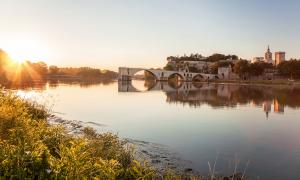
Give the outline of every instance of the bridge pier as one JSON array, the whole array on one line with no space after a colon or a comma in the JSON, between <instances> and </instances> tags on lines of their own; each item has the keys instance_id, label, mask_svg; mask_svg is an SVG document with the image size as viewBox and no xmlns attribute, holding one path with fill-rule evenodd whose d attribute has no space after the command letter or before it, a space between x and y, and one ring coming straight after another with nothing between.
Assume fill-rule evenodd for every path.
<instances>
[{"instance_id":1,"label":"bridge pier","mask_svg":"<svg viewBox=\"0 0 300 180\"><path fill-rule=\"evenodd\" d=\"M124 75L120 75L118 79L120 81L131 81L132 80L132 76Z\"/></svg>"}]
</instances>

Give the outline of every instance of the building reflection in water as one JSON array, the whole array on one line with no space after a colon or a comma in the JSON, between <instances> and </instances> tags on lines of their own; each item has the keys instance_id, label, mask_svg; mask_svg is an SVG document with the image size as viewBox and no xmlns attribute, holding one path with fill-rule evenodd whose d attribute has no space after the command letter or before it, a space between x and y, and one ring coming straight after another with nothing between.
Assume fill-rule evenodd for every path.
<instances>
[{"instance_id":1,"label":"building reflection in water","mask_svg":"<svg viewBox=\"0 0 300 180\"><path fill-rule=\"evenodd\" d=\"M139 81L145 87L143 91L162 91L166 96L166 102L172 104L178 104L187 105L193 107L200 107L203 105L208 105L214 108L220 108L229 107L233 108L240 105L251 105L261 109L265 112L267 119L272 111L275 113L283 114L286 107L291 108L300 108L300 87L292 86L274 86L252 85L225 84L205 83L197 83L187 82L188 83L173 82ZM112 81L84 81L62 80L50 80L17 85L19 86L13 85L6 89L26 89L30 90L33 89L43 91L49 88L52 89L56 88L61 85L76 85L84 88L88 88L92 86L103 85L108 85L116 82ZM125 92L141 92L131 82L119 81L118 84L118 90L120 93Z\"/></svg>"},{"instance_id":2,"label":"building reflection in water","mask_svg":"<svg viewBox=\"0 0 300 180\"><path fill-rule=\"evenodd\" d=\"M266 114L267 119L269 115L269 114L271 111L271 107L272 101L268 100L268 101L263 102L263 109Z\"/></svg>"},{"instance_id":3,"label":"building reflection in water","mask_svg":"<svg viewBox=\"0 0 300 180\"><path fill-rule=\"evenodd\" d=\"M276 98L274 101L274 112L279 113L284 113L284 105L280 104Z\"/></svg>"},{"instance_id":4,"label":"building reflection in water","mask_svg":"<svg viewBox=\"0 0 300 180\"><path fill-rule=\"evenodd\" d=\"M284 87L256 85L222 84L208 83L183 83L174 85L174 83L162 82L149 82L145 81L144 84L146 91L163 91L166 96L166 102L170 103L188 105L194 107L199 107L205 104L214 108L235 107L239 105L251 105L262 109L266 115L267 119L273 108L273 112L283 114L286 106L292 108L300 108L300 87L288 86ZM129 82L119 82L119 92L140 92Z\"/></svg>"}]
</instances>

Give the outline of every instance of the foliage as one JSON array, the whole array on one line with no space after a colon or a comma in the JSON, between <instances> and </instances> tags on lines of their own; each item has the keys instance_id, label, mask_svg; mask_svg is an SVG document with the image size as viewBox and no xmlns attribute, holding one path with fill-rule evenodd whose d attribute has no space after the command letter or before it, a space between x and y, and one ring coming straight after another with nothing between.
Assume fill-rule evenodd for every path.
<instances>
[{"instance_id":1,"label":"foliage","mask_svg":"<svg viewBox=\"0 0 300 180\"><path fill-rule=\"evenodd\" d=\"M217 62L223 60L231 59L236 60L238 59L238 56L234 55L227 55L227 56L223 54L220 54L216 53L212 55L208 57L207 57L206 61L211 62Z\"/></svg>"},{"instance_id":2,"label":"foliage","mask_svg":"<svg viewBox=\"0 0 300 180\"><path fill-rule=\"evenodd\" d=\"M16 86L24 84L28 84L37 81L46 81L47 77L51 77L51 79L61 77L66 77L68 78L76 76L77 79L93 81L98 80L111 80L117 78L117 73L112 71L106 70L102 70L94 68L87 67L73 68L60 68L56 66L50 66L48 69L48 65L44 62L40 61L41 62L34 62L26 61L23 63L16 63L12 61L9 57L7 53L0 49L0 83L6 86Z\"/></svg>"},{"instance_id":3,"label":"foliage","mask_svg":"<svg viewBox=\"0 0 300 180\"><path fill-rule=\"evenodd\" d=\"M199 61L203 60L204 57L200 54L196 53L197 54L190 54L190 56L185 56L187 55L181 56L171 56L167 57L167 60L170 61L178 61L176 62L183 61Z\"/></svg>"},{"instance_id":4,"label":"foliage","mask_svg":"<svg viewBox=\"0 0 300 180\"><path fill-rule=\"evenodd\" d=\"M266 69L272 69L273 67L273 65L269 63L261 62L256 62L251 64L250 63L249 69L249 73L254 76L258 76L263 74Z\"/></svg>"},{"instance_id":5,"label":"foliage","mask_svg":"<svg viewBox=\"0 0 300 180\"><path fill-rule=\"evenodd\" d=\"M240 76L240 77L244 76L248 74L250 69L249 66L250 68L249 62L246 60L240 60L236 62L234 66L234 72Z\"/></svg>"},{"instance_id":6,"label":"foliage","mask_svg":"<svg viewBox=\"0 0 300 180\"><path fill-rule=\"evenodd\" d=\"M175 69L169 64L168 64L162 69L169 71L174 71Z\"/></svg>"},{"instance_id":7,"label":"foliage","mask_svg":"<svg viewBox=\"0 0 300 180\"><path fill-rule=\"evenodd\" d=\"M164 68L166 70L170 70L170 71L174 70L178 70L184 68L186 63L183 62L188 61L198 61L214 63L209 67L207 66L200 70L196 67L192 66L189 66L189 71L192 72L196 73L200 72L205 73L210 73L217 74L218 70L218 67L223 67L234 64L230 61L225 61L230 59L234 60L238 60L238 56L234 55L214 54L208 57L204 57L200 54L196 53L197 54L192 54L188 56L187 55L181 56L171 56L167 57L168 62ZM170 63L173 62L175 62L175 64Z\"/></svg>"},{"instance_id":8,"label":"foliage","mask_svg":"<svg viewBox=\"0 0 300 180\"><path fill-rule=\"evenodd\" d=\"M119 139L116 135L108 133L98 134L93 130L89 128L84 129L82 135L78 136L69 134L62 126L49 125L46 120L48 115L44 107L38 105L24 100L10 93L0 93L0 173L0 177L7 179L24 179L28 178L33 179L47 179L51 178L60 179L89 179L94 178L99 179L154 179L156 173L146 164L141 164L134 159L132 149L126 146L125 142Z\"/></svg>"},{"instance_id":9,"label":"foliage","mask_svg":"<svg viewBox=\"0 0 300 180\"><path fill-rule=\"evenodd\" d=\"M86 67L74 68L70 67L53 69L55 67L51 68L52 72L55 71L55 73L50 73L52 74L68 76L77 76L84 79L90 79L90 80L102 78L103 79L113 79L117 78L117 73L112 71L106 70L102 70L94 68Z\"/></svg>"},{"instance_id":10,"label":"foliage","mask_svg":"<svg viewBox=\"0 0 300 180\"><path fill-rule=\"evenodd\" d=\"M6 65L8 60L9 60L9 58L6 52L1 49L0 50L0 71L3 70L4 66Z\"/></svg>"},{"instance_id":11,"label":"foliage","mask_svg":"<svg viewBox=\"0 0 300 180\"><path fill-rule=\"evenodd\" d=\"M6 81L7 79L5 71L5 69L9 60L9 58L6 52L1 49L0 50L0 82Z\"/></svg>"},{"instance_id":12,"label":"foliage","mask_svg":"<svg viewBox=\"0 0 300 180\"><path fill-rule=\"evenodd\" d=\"M218 68L221 67L225 67L232 66L233 68L234 64L233 63L229 61L224 61L226 62L217 62L213 63L213 64L210 68L210 73L215 74L219 73L218 72Z\"/></svg>"},{"instance_id":13,"label":"foliage","mask_svg":"<svg viewBox=\"0 0 300 180\"><path fill-rule=\"evenodd\" d=\"M6 77L0 79L0 83L3 84L17 84L26 83L38 80L44 80L47 75L48 71L48 67L46 63L40 61L35 63L28 61L23 62L25 63L17 63L11 60L8 54L6 53L2 50L0 50L0 73L1 77Z\"/></svg>"},{"instance_id":14,"label":"foliage","mask_svg":"<svg viewBox=\"0 0 300 180\"><path fill-rule=\"evenodd\" d=\"M286 76L290 76L294 77L292 76L299 78L300 76L300 60L291 60L289 61L284 61L280 63L277 67L278 70L281 75Z\"/></svg>"},{"instance_id":15,"label":"foliage","mask_svg":"<svg viewBox=\"0 0 300 180\"><path fill-rule=\"evenodd\" d=\"M51 75L54 75L58 73L59 72L59 68L56 66L52 66L54 65L50 66L49 67L48 73Z\"/></svg>"},{"instance_id":16,"label":"foliage","mask_svg":"<svg viewBox=\"0 0 300 180\"><path fill-rule=\"evenodd\" d=\"M200 54L196 53L197 54L190 54L189 56L185 55L183 56L171 56L167 57L167 60L170 61L174 61L178 62L183 61L202 61L213 62L217 62L223 60L231 59L236 60L238 60L238 56L234 55L228 55L220 54L216 53L208 57L204 57Z\"/></svg>"},{"instance_id":17,"label":"foliage","mask_svg":"<svg viewBox=\"0 0 300 180\"><path fill-rule=\"evenodd\" d=\"M18 67L20 70L20 77L21 77L23 81L27 81L40 80L45 78L48 72L48 68L47 64L43 62L39 62L35 63L28 61L27 61L23 63Z\"/></svg>"}]
</instances>

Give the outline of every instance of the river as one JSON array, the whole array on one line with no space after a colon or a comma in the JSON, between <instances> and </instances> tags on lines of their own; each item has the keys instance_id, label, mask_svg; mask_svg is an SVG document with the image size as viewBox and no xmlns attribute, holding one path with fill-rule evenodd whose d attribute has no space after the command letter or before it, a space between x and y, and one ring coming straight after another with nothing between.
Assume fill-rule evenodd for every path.
<instances>
[{"instance_id":1,"label":"river","mask_svg":"<svg viewBox=\"0 0 300 180\"><path fill-rule=\"evenodd\" d=\"M253 178L260 177L260 179L300 179L300 171L300 88L292 86L237 85L233 84L184 83L180 84L159 83L138 81L132 83L107 82L103 83L66 83L52 82L17 90L20 96L33 99L50 107L53 113L65 119L81 121L94 127L100 132L110 131L116 133L121 137L163 145L187 162L191 168L204 173L208 172L208 161L212 165L216 159L216 172L223 174L230 174L233 170L236 163L240 172L247 166L246 174Z\"/></svg>"}]
</instances>

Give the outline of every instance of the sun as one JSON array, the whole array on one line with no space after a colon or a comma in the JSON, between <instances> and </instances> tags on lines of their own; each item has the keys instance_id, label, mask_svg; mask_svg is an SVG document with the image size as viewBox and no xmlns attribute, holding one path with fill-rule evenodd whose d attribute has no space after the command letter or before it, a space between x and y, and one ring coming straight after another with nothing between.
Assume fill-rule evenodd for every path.
<instances>
[{"instance_id":1,"label":"sun","mask_svg":"<svg viewBox=\"0 0 300 180\"><path fill-rule=\"evenodd\" d=\"M5 49L8 54L12 60L19 63L23 63L23 62L28 60L31 61L47 61L48 55L47 49L45 47L42 43L35 39L33 38L23 37L21 38L17 38L10 41Z\"/></svg>"}]
</instances>

